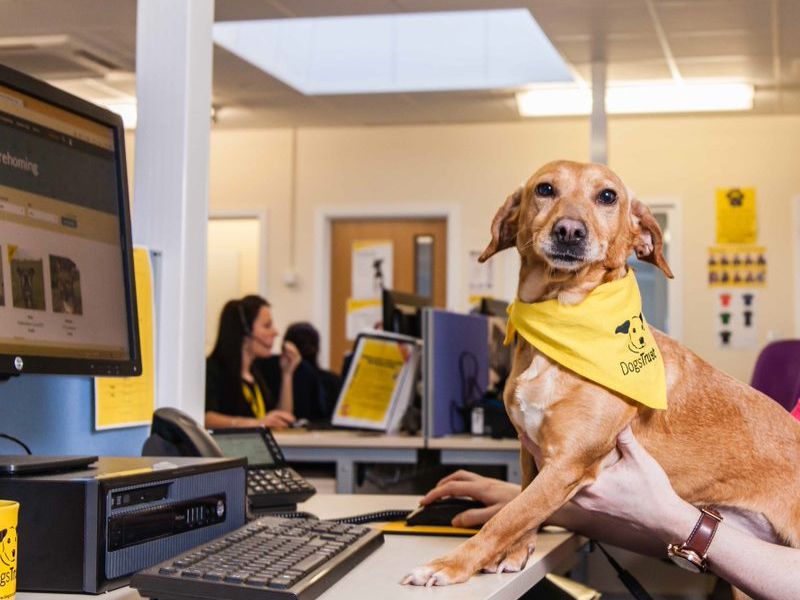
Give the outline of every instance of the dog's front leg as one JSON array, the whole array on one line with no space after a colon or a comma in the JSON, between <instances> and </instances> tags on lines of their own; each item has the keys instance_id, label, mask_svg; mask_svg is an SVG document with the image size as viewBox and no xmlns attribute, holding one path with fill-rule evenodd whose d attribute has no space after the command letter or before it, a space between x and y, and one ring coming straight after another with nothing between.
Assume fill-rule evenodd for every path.
<instances>
[{"instance_id":1,"label":"dog's front leg","mask_svg":"<svg viewBox=\"0 0 800 600\"><path fill-rule=\"evenodd\" d=\"M497 570L506 556L508 550L513 550L517 561L522 551L522 545L534 540L537 528L553 513L564 504L582 487L592 481L596 469L587 470L577 457L570 459L563 455L544 466L538 475L525 490L484 525L480 532L460 545L449 554L413 571L402 582L416 585L446 585L462 582L481 569Z\"/></svg>"}]
</instances>

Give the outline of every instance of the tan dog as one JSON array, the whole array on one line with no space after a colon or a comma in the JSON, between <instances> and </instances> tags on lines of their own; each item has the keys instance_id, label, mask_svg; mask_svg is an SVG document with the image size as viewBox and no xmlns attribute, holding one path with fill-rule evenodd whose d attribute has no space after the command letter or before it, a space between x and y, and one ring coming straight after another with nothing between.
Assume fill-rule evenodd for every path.
<instances>
[{"instance_id":1,"label":"tan dog","mask_svg":"<svg viewBox=\"0 0 800 600\"><path fill-rule=\"evenodd\" d=\"M664 468L679 496L696 505L713 505L765 517L779 541L800 548L800 470L795 463L800 455L800 425L773 400L714 368L674 340L661 333L654 332L666 369L668 409L662 412L635 404L555 363L519 337L512 370L504 396L506 408L519 433L527 435L542 451L542 463L534 480L533 458L522 450L523 492L485 524L480 532L447 555L415 570L403 582L419 585L445 585L464 581L481 569L493 572L521 570L534 546L538 527L582 488L593 482L602 467L616 461L615 441L620 431L630 423L637 438ZM662 233L647 207L631 198L622 181L605 166L561 161L546 164L506 200L492 222L492 240L479 260L515 245L521 256L518 296L524 303L556 298L563 304L575 305L600 284L624 277L631 251L673 277L662 253Z\"/></svg>"}]
</instances>

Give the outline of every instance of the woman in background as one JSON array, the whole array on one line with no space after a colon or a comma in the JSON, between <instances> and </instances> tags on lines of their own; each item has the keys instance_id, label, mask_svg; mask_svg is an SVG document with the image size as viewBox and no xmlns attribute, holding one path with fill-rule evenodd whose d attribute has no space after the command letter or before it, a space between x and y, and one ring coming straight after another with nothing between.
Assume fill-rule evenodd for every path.
<instances>
[{"instance_id":1,"label":"woman in background","mask_svg":"<svg viewBox=\"0 0 800 600\"><path fill-rule=\"evenodd\" d=\"M278 333L273 321L270 305L263 297L249 294L240 300L231 300L222 308L216 345L207 359L206 370L206 401L205 426L210 429L264 426L271 428L285 428L295 421L292 376L302 360L300 354L292 342L285 342L278 360L280 388L270 387L258 368L254 368L257 360L272 357L272 346Z\"/></svg>"},{"instance_id":2,"label":"woman in background","mask_svg":"<svg viewBox=\"0 0 800 600\"><path fill-rule=\"evenodd\" d=\"M303 360L294 373L293 381L294 401L294 416L315 423L329 422L341 388L341 378L333 372L320 368L318 358L320 346L320 335L313 325L307 322L295 322L288 327L283 338L285 342L294 344ZM257 367L264 377L271 389L283 391L282 371L273 357L264 361L260 361Z\"/></svg>"}]
</instances>

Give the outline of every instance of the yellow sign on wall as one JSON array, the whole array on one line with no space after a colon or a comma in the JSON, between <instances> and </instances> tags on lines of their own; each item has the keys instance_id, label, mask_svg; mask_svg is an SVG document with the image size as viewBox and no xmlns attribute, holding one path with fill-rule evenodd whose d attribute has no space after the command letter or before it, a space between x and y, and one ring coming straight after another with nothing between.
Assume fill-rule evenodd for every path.
<instances>
[{"instance_id":1,"label":"yellow sign on wall","mask_svg":"<svg viewBox=\"0 0 800 600\"><path fill-rule=\"evenodd\" d=\"M154 312L152 269L149 250L145 248L135 248L133 252L142 368L142 374L138 377L114 378L95 378L95 429L100 430L150 424L155 404Z\"/></svg>"},{"instance_id":2,"label":"yellow sign on wall","mask_svg":"<svg viewBox=\"0 0 800 600\"><path fill-rule=\"evenodd\" d=\"M716 240L717 244L755 244L757 240L757 222L755 188L718 188L716 192L716 213L717 217Z\"/></svg>"}]
</instances>

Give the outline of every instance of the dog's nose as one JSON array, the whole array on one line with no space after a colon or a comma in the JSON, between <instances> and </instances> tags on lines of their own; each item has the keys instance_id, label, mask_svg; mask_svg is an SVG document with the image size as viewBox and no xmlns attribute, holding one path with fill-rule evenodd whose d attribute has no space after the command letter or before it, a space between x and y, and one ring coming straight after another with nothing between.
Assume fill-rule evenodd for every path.
<instances>
[{"instance_id":1,"label":"dog's nose","mask_svg":"<svg viewBox=\"0 0 800 600\"><path fill-rule=\"evenodd\" d=\"M581 221L575 219L563 218L557 221L554 226L552 232L552 236L558 243L563 244L576 245L581 243L585 240L587 233L585 224Z\"/></svg>"}]
</instances>

